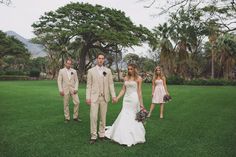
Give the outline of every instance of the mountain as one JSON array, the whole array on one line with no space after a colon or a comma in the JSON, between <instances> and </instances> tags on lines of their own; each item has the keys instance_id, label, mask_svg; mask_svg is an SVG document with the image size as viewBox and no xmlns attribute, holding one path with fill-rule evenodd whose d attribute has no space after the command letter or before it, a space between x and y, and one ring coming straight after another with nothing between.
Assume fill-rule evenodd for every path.
<instances>
[{"instance_id":1,"label":"mountain","mask_svg":"<svg viewBox=\"0 0 236 157\"><path fill-rule=\"evenodd\" d=\"M4 32L9 36L13 36L24 44L25 46L35 59L35 57L42 57L46 56L46 52L44 51L43 46L39 44L35 44L33 43L29 40L25 38L13 31L6 31L8 32Z\"/></svg>"}]
</instances>

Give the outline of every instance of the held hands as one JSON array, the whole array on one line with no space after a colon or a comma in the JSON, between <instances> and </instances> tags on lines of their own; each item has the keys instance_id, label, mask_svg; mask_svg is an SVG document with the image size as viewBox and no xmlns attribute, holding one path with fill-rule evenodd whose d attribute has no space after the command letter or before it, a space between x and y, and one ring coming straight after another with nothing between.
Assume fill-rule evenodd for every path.
<instances>
[{"instance_id":1,"label":"held hands","mask_svg":"<svg viewBox=\"0 0 236 157\"><path fill-rule=\"evenodd\" d=\"M91 105L91 99L86 99L86 101L87 105Z\"/></svg>"},{"instance_id":2,"label":"held hands","mask_svg":"<svg viewBox=\"0 0 236 157\"><path fill-rule=\"evenodd\" d=\"M63 96L64 96L64 92L62 91L60 91L60 95Z\"/></svg>"},{"instance_id":3,"label":"held hands","mask_svg":"<svg viewBox=\"0 0 236 157\"><path fill-rule=\"evenodd\" d=\"M141 110L142 109L145 109L143 105L140 105Z\"/></svg>"},{"instance_id":4,"label":"held hands","mask_svg":"<svg viewBox=\"0 0 236 157\"><path fill-rule=\"evenodd\" d=\"M146 110L143 105L140 105L140 109L144 111L146 111Z\"/></svg>"},{"instance_id":5,"label":"held hands","mask_svg":"<svg viewBox=\"0 0 236 157\"><path fill-rule=\"evenodd\" d=\"M117 97L113 97L112 99L112 103L117 103L118 101Z\"/></svg>"}]
</instances>

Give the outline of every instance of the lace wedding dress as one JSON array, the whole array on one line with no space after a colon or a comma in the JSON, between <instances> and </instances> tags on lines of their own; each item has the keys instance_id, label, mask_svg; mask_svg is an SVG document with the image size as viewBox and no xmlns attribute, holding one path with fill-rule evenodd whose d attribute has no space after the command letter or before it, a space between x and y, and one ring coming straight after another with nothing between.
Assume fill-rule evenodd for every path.
<instances>
[{"instance_id":1,"label":"lace wedding dress","mask_svg":"<svg viewBox=\"0 0 236 157\"><path fill-rule=\"evenodd\" d=\"M138 143L144 143L145 141L145 129L142 123L135 120L136 116L136 114L140 109L140 105L137 90L137 82L135 81L126 81L124 82L126 89L126 91L123 100L123 104L122 109L120 113L115 121L112 126L107 129L105 133L105 136L110 139L122 145L132 146Z\"/></svg>"}]
</instances>

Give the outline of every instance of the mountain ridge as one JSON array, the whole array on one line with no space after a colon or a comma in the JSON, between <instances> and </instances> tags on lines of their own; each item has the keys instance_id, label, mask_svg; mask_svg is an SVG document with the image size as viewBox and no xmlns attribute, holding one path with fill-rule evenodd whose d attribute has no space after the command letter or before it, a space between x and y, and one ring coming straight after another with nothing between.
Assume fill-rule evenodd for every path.
<instances>
[{"instance_id":1,"label":"mountain ridge","mask_svg":"<svg viewBox=\"0 0 236 157\"><path fill-rule=\"evenodd\" d=\"M32 57L36 58L37 57L42 57L46 56L46 52L44 50L42 45L33 43L29 40L31 39L27 39L17 33L13 31L6 31L8 32L4 32L9 36L13 36L14 37L23 43L28 50L32 55Z\"/></svg>"}]
</instances>

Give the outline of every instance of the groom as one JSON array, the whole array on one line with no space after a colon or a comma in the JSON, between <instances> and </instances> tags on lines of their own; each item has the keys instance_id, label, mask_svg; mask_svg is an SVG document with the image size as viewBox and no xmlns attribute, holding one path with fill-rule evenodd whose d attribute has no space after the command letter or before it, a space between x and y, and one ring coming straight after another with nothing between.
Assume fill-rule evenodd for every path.
<instances>
[{"instance_id":1,"label":"groom","mask_svg":"<svg viewBox=\"0 0 236 157\"><path fill-rule=\"evenodd\" d=\"M116 97L114 88L113 77L110 69L107 68L103 66L105 58L104 54L98 54L97 57L97 65L94 67L88 70L87 80L86 97L86 103L91 106L90 107L90 134L91 132L90 144L94 144L96 142L97 136L97 126L98 112L100 109L100 115L99 130L98 134L100 139L103 140L105 139L105 133L106 119L107 105L110 99L110 94L112 97L112 102L116 102Z\"/></svg>"}]
</instances>

